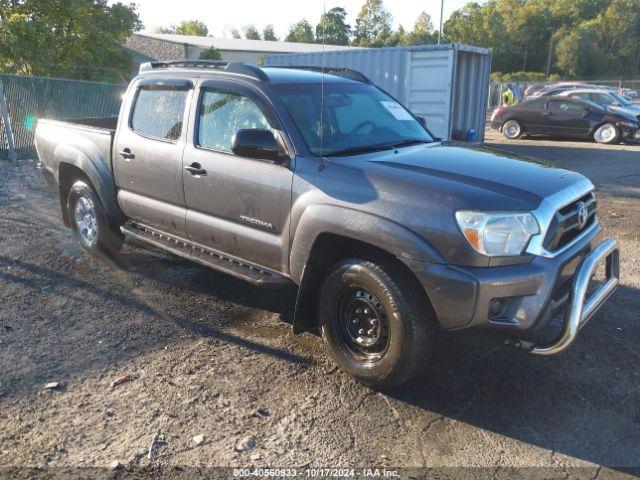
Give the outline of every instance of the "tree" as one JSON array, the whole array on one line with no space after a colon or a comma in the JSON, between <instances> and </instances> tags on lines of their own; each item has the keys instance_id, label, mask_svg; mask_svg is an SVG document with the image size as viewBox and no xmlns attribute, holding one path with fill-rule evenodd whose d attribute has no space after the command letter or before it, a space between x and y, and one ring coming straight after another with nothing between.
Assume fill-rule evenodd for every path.
<instances>
[{"instance_id":1,"label":"tree","mask_svg":"<svg viewBox=\"0 0 640 480\"><path fill-rule=\"evenodd\" d=\"M346 22L347 11L341 7L334 7L321 15L320 21L316 27L315 32L315 36L318 42L322 42L333 45L347 45L351 32L351 27Z\"/></svg>"},{"instance_id":2,"label":"tree","mask_svg":"<svg viewBox=\"0 0 640 480\"><path fill-rule=\"evenodd\" d=\"M263 39L269 41L277 41L279 40L275 34L274 27L272 24L268 24L263 30Z\"/></svg>"},{"instance_id":3,"label":"tree","mask_svg":"<svg viewBox=\"0 0 640 480\"><path fill-rule=\"evenodd\" d=\"M243 27L243 29L244 35L246 39L253 40L261 40L261 37L259 32L256 27L252 24L249 24Z\"/></svg>"},{"instance_id":4,"label":"tree","mask_svg":"<svg viewBox=\"0 0 640 480\"><path fill-rule=\"evenodd\" d=\"M378 47L383 46L387 43L392 32L392 16L385 8L382 0L366 0L356 20L356 24L354 32L354 44L358 46L369 47Z\"/></svg>"},{"instance_id":5,"label":"tree","mask_svg":"<svg viewBox=\"0 0 640 480\"><path fill-rule=\"evenodd\" d=\"M122 47L133 32L141 29L142 25L134 6L117 3L109 5L106 0L72 0L61 2L44 2L40 0L0 0L0 70L31 75L69 77L87 79L112 80L122 81L130 73L131 55Z\"/></svg>"},{"instance_id":6,"label":"tree","mask_svg":"<svg viewBox=\"0 0 640 480\"><path fill-rule=\"evenodd\" d=\"M204 60L221 60L221 55L220 51L216 48L214 47L210 47L210 48L203 50L200 54L199 59Z\"/></svg>"},{"instance_id":7,"label":"tree","mask_svg":"<svg viewBox=\"0 0 640 480\"><path fill-rule=\"evenodd\" d=\"M422 11L416 20L412 31L406 35L402 42L405 45L418 45L434 43L437 41L437 33L434 28L430 15L426 12Z\"/></svg>"},{"instance_id":8,"label":"tree","mask_svg":"<svg viewBox=\"0 0 640 480\"><path fill-rule=\"evenodd\" d=\"M231 31L232 38L237 39L241 39L241 35L239 31L240 30L233 28Z\"/></svg>"},{"instance_id":9,"label":"tree","mask_svg":"<svg viewBox=\"0 0 640 480\"><path fill-rule=\"evenodd\" d=\"M182 21L175 29L175 33L180 35L199 36L208 36L209 31L207 26L202 22L198 20L190 20L188 21Z\"/></svg>"},{"instance_id":10,"label":"tree","mask_svg":"<svg viewBox=\"0 0 640 480\"><path fill-rule=\"evenodd\" d=\"M640 71L640 2L636 0L488 0L482 4L472 2L455 11L444 25L445 41L466 43L493 48L493 68L501 72L536 71L546 71L548 75L553 71L572 76L599 75L637 75Z\"/></svg>"},{"instance_id":11,"label":"tree","mask_svg":"<svg viewBox=\"0 0 640 480\"><path fill-rule=\"evenodd\" d=\"M314 43L314 34L313 29L310 23L305 19L303 19L290 27L289 31L285 39L286 42L311 43Z\"/></svg>"},{"instance_id":12,"label":"tree","mask_svg":"<svg viewBox=\"0 0 640 480\"><path fill-rule=\"evenodd\" d=\"M171 27L157 27L154 29L154 33L163 34L174 34L175 32L175 28Z\"/></svg>"},{"instance_id":13,"label":"tree","mask_svg":"<svg viewBox=\"0 0 640 480\"><path fill-rule=\"evenodd\" d=\"M580 76L590 76L598 73L599 67L597 64L598 60L598 47L596 43L596 35L588 28L579 28L562 37L556 46L557 66L562 73L573 77Z\"/></svg>"}]
</instances>

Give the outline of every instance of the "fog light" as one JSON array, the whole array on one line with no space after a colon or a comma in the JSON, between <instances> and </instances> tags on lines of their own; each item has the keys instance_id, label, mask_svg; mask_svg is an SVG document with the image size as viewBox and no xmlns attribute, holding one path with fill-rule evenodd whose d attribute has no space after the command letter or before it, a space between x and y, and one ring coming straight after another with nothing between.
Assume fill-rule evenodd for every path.
<instances>
[{"instance_id":1,"label":"fog light","mask_svg":"<svg viewBox=\"0 0 640 480\"><path fill-rule=\"evenodd\" d=\"M501 316L504 311L506 303L503 299L494 299L490 301L489 309L489 313L490 317L497 317Z\"/></svg>"}]
</instances>

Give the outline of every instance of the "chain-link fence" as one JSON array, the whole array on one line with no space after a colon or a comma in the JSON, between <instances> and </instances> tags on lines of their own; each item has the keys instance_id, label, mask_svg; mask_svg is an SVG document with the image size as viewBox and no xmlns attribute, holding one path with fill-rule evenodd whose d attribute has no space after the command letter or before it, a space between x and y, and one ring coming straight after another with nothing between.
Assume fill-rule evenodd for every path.
<instances>
[{"instance_id":1,"label":"chain-link fence","mask_svg":"<svg viewBox=\"0 0 640 480\"><path fill-rule=\"evenodd\" d=\"M4 92L15 148L15 158L33 158L36 154L34 144L34 134L37 118L65 119L70 118L117 116L126 85L63 79L0 74L0 83ZM10 158L6 130L0 118L0 159Z\"/></svg>"}]
</instances>

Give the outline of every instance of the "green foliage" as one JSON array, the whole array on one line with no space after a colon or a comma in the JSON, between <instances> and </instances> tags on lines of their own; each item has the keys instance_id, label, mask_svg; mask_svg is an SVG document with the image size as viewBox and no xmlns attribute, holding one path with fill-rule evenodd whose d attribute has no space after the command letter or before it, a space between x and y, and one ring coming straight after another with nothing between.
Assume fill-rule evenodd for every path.
<instances>
[{"instance_id":1,"label":"green foliage","mask_svg":"<svg viewBox=\"0 0 640 480\"><path fill-rule=\"evenodd\" d=\"M255 26L256 25L250 24L243 27L243 30L245 38L251 40L261 40L261 35Z\"/></svg>"},{"instance_id":2,"label":"green foliage","mask_svg":"<svg viewBox=\"0 0 640 480\"><path fill-rule=\"evenodd\" d=\"M163 34L174 34L175 32L175 28L171 27L157 27L154 29L154 33Z\"/></svg>"},{"instance_id":3,"label":"green foliage","mask_svg":"<svg viewBox=\"0 0 640 480\"><path fill-rule=\"evenodd\" d=\"M289 31L285 39L286 42L311 43L315 42L313 29L310 23L305 19L303 19L290 27Z\"/></svg>"},{"instance_id":4,"label":"green foliage","mask_svg":"<svg viewBox=\"0 0 640 480\"><path fill-rule=\"evenodd\" d=\"M277 41L279 40L275 34L274 27L272 24L268 24L263 30L263 39L269 41Z\"/></svg>"},{"instance_id":5,"label":"green foliage","mask_svg":"<svg viewBox=\"0 0 640 480\"><path fill-rule=\"evenodd\" d=\"M175 29L175 34L183 35L196 36L207 36L209 32L207 26L202 22L198 20L190 20L188 21L182 21Z\"/></svg>"},{"instance_id":6,"label":"green foliage","mask_svg":"<svg viewBox=\"0 0 640 480\"><path fill-rule=\"evenodd\" d=\"M232 38L237 39L241 39L241 35L239 31L240 30L233 28L231 31Z\"/></svg>"},{"instance_id":7,"label":"green foliage","mask_svg":"<svg viewBox=\"0 0 640 480\"><path fill-rule=\"evenodd\" d=\"M471 2L454 12L444 26L445 41L466 43L493 48L493 69L503 72L533 71L575 76L632 75L640 73L640 0L489 0L482 4Z\"/></svg>"},{"instance_id":8,"label":"green foliage","mask_svg":"<svg viewBox=\"0 0 640 480\"><path fill-rule=\"evenodd\" d=\"M428 13L423 11L418 17L415 23L412 31L405 35L401 42L402 45L419 45L437 43L437 32L434 27L430 16Z\"/></svg>"},{"instance_id":9,"label":"green foliage","mask_svg":"<svg viewBox=\"0 0 640 480\"><path fill-rule=\"evenodd\" d=\"M219 50L214 47L209 48L202 51L199 57L199 59L204 60L221 60L221 54Z\"/></svg>"},{"instance_id":10,"label":"green foliage","mask_svg":"<svg viewBox=\"0 0 640 480\"><path fill-rule=\"evenodd\" d=\"M321 15L320 21L316 27L315 31L315 35L318 42L322 42L324 38L324 43L334 45L348 45L351 28L346 22L347 11L341 7L335 7Z\"/></svg>"},{"instance_id":11,"label":"green foliage","mask_svg":"<svg viewBox=\"0 0 640 480\"><path fill-rule=\"evenodd\" d=\"M202 22L198 20L186 20L177 25L172 25L169 27L156 27L153 33L168 34L186 35L193 36L207 36L209 32L207 26Z\"/></svg>"},{"instance_id":12,"label":"green foliage","mask_svg":"<svg viewBox=\"0 0 640 480\"><path fill-rule=\"evenodd\" d=\"M392 32L392 16L385 8L382 0L365 0L365 3L361 9L356 20L356 25L354 31L353 45L367 47L379 47L388 45Z\"/></svg>"},{"instance_id":13,"label":"green foliage","mask_svg":"<svg viewBox=\"0 0 640 480\"><path fill-rule=\"evenodd\" d=\"M143 28L134 6L118 3L108 4L106 0L0 0L0 70L29 75L68 77L74 78L123 81L130 71L131 55L122 47L133 32Z\"/></svg>"},{"instance_id":14,"label":"green foliage","mask_svg":"<svg viewBox=\"0 0 640 480\"><path fill-rule=\"evenodd\" d=\"M542 81L546 80L546 74L543 72L528 72L520 71L511 73L493 72L491 74L491 81L496 82L531 82Z\"/></svg>"}]
</instances>

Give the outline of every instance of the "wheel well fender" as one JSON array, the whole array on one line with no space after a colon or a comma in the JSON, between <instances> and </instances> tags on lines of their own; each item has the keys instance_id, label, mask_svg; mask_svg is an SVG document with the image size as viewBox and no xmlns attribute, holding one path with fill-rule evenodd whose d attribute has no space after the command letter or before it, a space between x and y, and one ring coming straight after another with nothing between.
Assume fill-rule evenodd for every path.
<instances>
[{"instance_id":1,"label":"wheel well fender","mask_svg":"<svg viewBox=\"0 0 640 480\"><path fill-rule=\"evenodd\" d=\"M61 144L56 148L55 155L59 165L57 173L63 220L68 227L70 223L69 213L67 209L67 198L72 185L77 180L87 181L95 190L109 216L116 221L121 221L124 217L117 203L116 190L111 170L96 148L96 152L82 150L74 146Z\"/></svg>"},{"instance_id":2,"label":"wheel well fender","mask_svg":"<svg viewBox=\"0 0 640 480\"><path fill-rule=\"evenodd\" d=\"M295 333L310 330L316 325L317 299L322 283L330 268L340 260L355 257L399 264L420 291L424 293L424 301L431 307L428 295L413 272L412 266L427 263L444 263L442 257L425 241L409 230L387 219L340 207L318 206L309 207L298 224L292 245L290 261L290 271L292 280L299 285L293 322Z\"/></svg>"}]
</instances>

